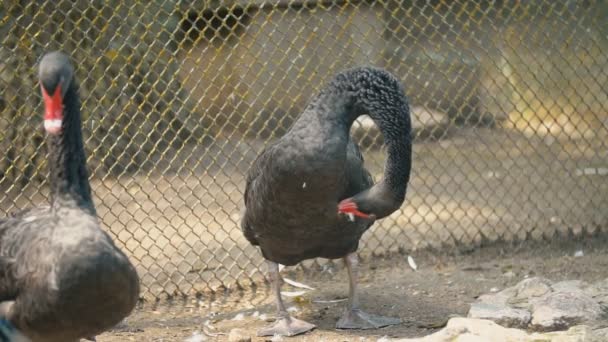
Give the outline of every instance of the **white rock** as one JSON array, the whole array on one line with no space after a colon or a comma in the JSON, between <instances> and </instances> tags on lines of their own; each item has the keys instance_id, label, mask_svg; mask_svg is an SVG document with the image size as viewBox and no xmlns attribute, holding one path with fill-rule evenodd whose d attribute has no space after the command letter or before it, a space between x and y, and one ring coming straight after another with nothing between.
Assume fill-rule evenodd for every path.
<instances>
[{"instance_id":1,"label":"white rock","mask_svg":"<svg viewBox=\"0 0 608 342\"><path fill-rule=\"evenodd\" d=\"M251 337L242 329L238 328L233 328L230 332L228 336L228 341L231 342L249 342L251 341Z\"/></svg>"},{"instance_id":2,"label":"white rock","mask_svg":"<svg viewBox=\"0 0 608 342\"><path fill-rule=\"evenodd\" d=\"M450 341L459 342L486 342L490 341L495 342L525 341L526 333L520 330L509 328L505 328L491 321L478 319L466 318L457 317L449 320L445 328L433 334L421 338L405 339L396 340L402 342L446 342Z\"/></svg>"},{"instance_id":3,"label":"white rock","mask_svg":"<svg viewBox=\"0 0 608 342\"><path fill-rule=\"evenodd\" d=\"M508 342L568 342L591 341L595 342L606 341L606 336L608 336L608 329L603 329L593 330L587 326L579 326L573 327L567 331L563 331L547 333L528 333L525 331L512 328L506 328L488 320L456 317L449 320L445 328L433 334L420 338L394 339L390 341L403 342Z\"/></svg>"},{"instance_id":4,"label":"white rock","mask_svg":"<svg viewBox=\"0 0 608 342\"><path fill-rule=\"evenodd\" d=\"M207 338L198 331L195 331L192 336L191 336L183 341L186 342L201 342L206 341Z\"/></svg>"},{"instance_id":5,"label":"white rock","mask_svg":"<svg viewBox=\"0 0 608 342\"><path fill-rule=\"evenodd\" d=\"M245 318L243 313L239 313L232 318L232 320L238 321L243 320L245 319L243 318Z\"/></svg>"}]
</instances>

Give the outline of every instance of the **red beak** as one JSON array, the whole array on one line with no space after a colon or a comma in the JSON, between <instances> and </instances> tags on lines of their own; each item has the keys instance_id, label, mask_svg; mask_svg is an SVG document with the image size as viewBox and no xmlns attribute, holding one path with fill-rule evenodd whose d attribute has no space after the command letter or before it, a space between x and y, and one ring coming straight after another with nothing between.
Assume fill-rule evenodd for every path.
<instances>
[{"instance_id":1,"label":"red beak","mask_svg":"<svg viewBox=\"0 0 608 342\"><path fill-rule=\"evenodd\" d=\"M41 89L44 101L45 106L44 123L45 130L50 134L56 134L60 133L62 128L63 114L63 103L61 95L61 83L57 86L53 95L50 97L43 85L41 83Z\"/></svg>"},{"instance_id":2,"label":"red beak","mask_svg":"<svg viewBox=\"0 0 608 342\"><path fill-rule=\"evenodd\" d=\"M351 199L345 199L338 204L338 213L349 214L349 213L362 218L370 218L370 215L369 215L358 210L357 204Z\"/></svg>"}]
</instances>

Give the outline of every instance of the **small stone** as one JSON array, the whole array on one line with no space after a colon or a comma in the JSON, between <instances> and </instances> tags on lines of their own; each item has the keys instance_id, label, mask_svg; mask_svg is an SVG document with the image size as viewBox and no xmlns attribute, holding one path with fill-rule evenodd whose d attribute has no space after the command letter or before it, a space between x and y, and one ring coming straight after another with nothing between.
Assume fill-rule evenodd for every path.
<instances>
[{"instance_id":1,"label":"small stone","mask_svg":"<svg viewBox=\"0 0 608 342\"><path fill-rule=\"evenodd\" d=\"M189 338L184 341L185 342L203 342L207 340L207 337L199 332L200 331L195 331Z\"/></svg>"},{"instance_id":2,"label":"small stone","mask_svg":"<svg viewBox=\"0 0 608 342\"><path fill-rule=\"evenodd\" d=\"M579 292L556 292L533 301L533 305L532 320L530 326L534 331L547 331L562 330L581 323L592 323L600 319L603 312L602 308L595 300L585 293Z\"/></svg>"},{"instance_id":3,"label":"small stone","mask_svg":"<svg viewBox=\"0 0 608 342\"><path fill-rule=\"evenodd\" d=\"M608 328L601 328L593 331L593 336L597 338L596 342L597 341L608 341Z\"/></svg>"},{"instance_id":4,"label":"small stone","mask_svg":"<svg viewBox=\"0 0 608 342\"><path fill-rule=\"evenodd\" d=\"M251 337L242 329L238 328L234 328L229 332L228 339L229 342L249 342L251 341Z\"/></svg>"},{"instance_id":5,"label":"small stone","mask_svg":"<svg viewBox=\"0 0 608 342\"><path fill-rule=\"evenodd\" d=\"M501 305L505 306L510 299L515 296L516 292L514 288L512 287L503 290L497 293L485 294L478 297L478 302L482 302L492 304Z\"/></svg>"},{"instance_id":6,"label":"small stone","mask_svg":"<svg viewBox=\"0 0 608 342\"><path fill-rule=\"evenodd\" d=\"M485 319L493 321L505 327L524 328L528 325L531 319L531 314L527 310L521 309L511 308L505 305L495 304L484 302L477 302L472 304L468 314L468 318Z\"/></svg>"},{"instance_id":7,"label":"small stone","mask_svg":"<svg viewBox=\"0 0 608 342\"><path fill-rule=\"evenodd\" d=\"M540 297L549 293L552 292L551 284L549 280L539 277L532 277L526 279L515 285L516 295L508 302L513 303L526 302L533 298Z\"/></svg>"},{"instance_id":8,"label":"small stone","mask_svg":"<svg viewBox=\"0 0 608 342\"><path fill-rule=\"evenodd\" d=\"M608 306L608 279L604 279L593 284L589 286L585 289L585 293L589 294L593 298L599 303Z\"/></svg>"},{"instance_id":9,"label":"small stone","mask_svg":"<svg viewBox=\"0 0 608 342\"><path fill-rule=\"evenodd\" d=\"M558 282L552 285L553 290L556 292L576 292L581 291L589 286L589 284L583 281L579 280L566 280L568 281L564 281Z\"/></svg>"},{"instance_id":10,"label":"small stone","mask_svg":"<svg viewBox=\"0 0 608 342\"><path fill-rule=\"evenodd\" d=\"M503 276L509 278L511 278L515 276L515 273L512 271L508 271L504 273L503 272Z\"/></svg>"}]
</instances>

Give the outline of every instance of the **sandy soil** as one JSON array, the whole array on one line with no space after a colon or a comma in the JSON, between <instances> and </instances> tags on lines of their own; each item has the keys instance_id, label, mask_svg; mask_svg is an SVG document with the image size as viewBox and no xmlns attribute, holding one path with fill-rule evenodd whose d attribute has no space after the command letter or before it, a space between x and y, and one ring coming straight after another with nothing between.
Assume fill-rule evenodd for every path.
<instances>
[{"instance_id":1,"label":"sandy soil","mask_svg":"<svg viewBox=\"0 0 608 342\"><path fill-rule=\"evenodd\" d=\"M580 279L590 282L608 278L608 254L606 238L600 236L559 242L487 247L467 254L453 255L440 255L423 252L413 255L418 265L418 272L408 266L405 255L395 254L388 258L372 257L362 261L361 283L363 307L371 312L401 317L404 324L377 330L359 331L336 331L334 326L346 302L318 303L318 301L342 299L347 295L347 276L340 262L331 264L323 269L293 269L285 272L285 276L317 288L296 300L287 298L288 306L296 308L294 315L317 325L317 329L309 333L284 340L295 341L375 341L382 336L395 337L410 337L427 335L437 330L453 315L466 315L470 303L481 294L511 286L528 276L544 276L553 280ZM253 291L245 290L196 301L188 300L159 305L147 304L129 318L127 324L100 336L98 341L182 341L196 333L227 334L233 328L241 328L256 341L267 340L255 337L256 330L267 324L254 313L264 314L271 318L274 314L274 305L265 285ZM225 334L206 338L213 341L227 341ZM576 250L583 250L584 257L573 257ZM298 290L286 284L284 291ZM212 327L206 327L204 322L209 322Z\"/></svg>"}]
</instances>

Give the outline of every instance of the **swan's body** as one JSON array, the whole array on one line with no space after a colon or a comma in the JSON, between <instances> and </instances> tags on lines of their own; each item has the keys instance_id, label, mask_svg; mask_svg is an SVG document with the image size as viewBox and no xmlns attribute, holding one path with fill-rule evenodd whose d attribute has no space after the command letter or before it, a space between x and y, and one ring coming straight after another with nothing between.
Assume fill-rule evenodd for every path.
<instances>
[{"instance_id":1,"label":"swan's body","mask_svg":"<svg viewBox=\"0 0 608 342\"><path fill-rule=\"evenodd\" d=\"M373 182L370 175L363 167L363 160L356 145L348 141L348 137L342 137L340 130L336 130L334 138L326 137L327 146L320 145L311 150L304 136L289 137L290 132L285 137L297 142L295 148L282 149L280 144L272 146L267 150L265 156L272 156L273 172L263 172L251 182L247 189L247 215L243 225L246 235L251 243L259 245L265 258L286 265L294 265L303 260L319 257L333 259L342 257L357 250L360 237L372 224L371 220L350 221L347 217L337 215L336 206L339 201L352 196L372 186ZM259 194L260 188L255 186L252 182L272 183L272 189L263 189L273 193ZM331 158L344 150L342 158ZM264 159L260 159L253 167L258 167L263 163ZM268 201L255 200L267 195ZM255 221L257 224L248 224L249 220ZM301 169L293 164L302 164Z\"/></svg>"},{"instance_id":2,"label":"swan's body","mask_svg":"<svg viewBox=\"0 0 608 342\"><path fill-rule=\"evenodd\" d=\"M411 127L408 103L398 82L391 74L377 68L355 68L339 74L314 98L288 132L260 154L250 169L245 192L245 211L242 222L242 229L249 242L260 247L263 255L269 262L271 275L280 288L280 276L275 272L277 263L293 265L303 260L316 257L331 258L345 258L351 275L351 309L337 325L341 328L363 328L387 325L396 322L376 316L365 324L347 315L361 313L357 307L354 277L356 258L355 252L362 234L368 229L376 218L383 218L398 209L404 199L411 166ZM367 112L381 128L387 142L388 157L383 180L374 186L368 171L364 168L363 159L356 144L350 139L350 128L355 119ZM272 327L261 331L262 335L279 334L290 335L306 331L315 326L289 317L284 310L277 286L280 321ZM339 213L357 215L355 220Z\"/></svg>"},{"instance_id":3,"label":"swan's body","mask_svg":"<svg viewBox=\"0 0 608 342\"><path fill-rule=\"evenodd\" d=\"M111 238L100 228L89 186L81 131L80 104L77 85L73 77L72 67L66 55L57 52L48 54L41 60L40 71L41 87L45 100L45 125L49 155L51 198L50 206L23 210L0 221L0 311L0 317L8 320L33 341L68 342L94 336L110 328L129 314L138 300L139 283L136 271L127 258L115 245Z\"/></svg>"}]
</instances>

